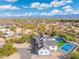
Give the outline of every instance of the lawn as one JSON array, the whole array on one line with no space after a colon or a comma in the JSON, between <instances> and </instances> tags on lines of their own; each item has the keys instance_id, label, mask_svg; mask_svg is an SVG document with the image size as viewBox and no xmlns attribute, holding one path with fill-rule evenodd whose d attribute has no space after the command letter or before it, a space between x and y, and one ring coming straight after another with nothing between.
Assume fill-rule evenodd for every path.
<instances>
[{"instance_id":1,"label":"lawn","mask_svg":"<svg viewBox=\"0 0 79 59\"><path fill-rule=\"evenodd\" d=\"M65 39L69 41L73 41L74 42L75 41L75 37L72 35L64 33L62 33L61 36Z\"/></svg>"},{"instance_id":2,"label":"lawn","mask_svg":"<svg viewBox=\"0 0 79 59\"><path fill-rule=\"evenodd\" d=\"M57 46L59 47L63 46L64 42L57 42Z\"/></svg>"}]
</instances>

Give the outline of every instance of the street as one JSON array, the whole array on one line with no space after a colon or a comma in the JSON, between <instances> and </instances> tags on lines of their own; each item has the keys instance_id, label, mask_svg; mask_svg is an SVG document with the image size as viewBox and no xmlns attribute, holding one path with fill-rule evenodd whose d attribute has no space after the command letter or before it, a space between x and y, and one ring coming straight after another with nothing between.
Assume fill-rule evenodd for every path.
<instances>
[{"instance_id":1,"label":"street","mask_svg":"<svg viewBox=\"0 0 79 59\"><path fill-rule=\"evenodd\" d=\"M17 49L18 51L19 56L20 54L20 59L31 59L31 53L25 48L19 48Z\"/></svg>"}]
</instances>

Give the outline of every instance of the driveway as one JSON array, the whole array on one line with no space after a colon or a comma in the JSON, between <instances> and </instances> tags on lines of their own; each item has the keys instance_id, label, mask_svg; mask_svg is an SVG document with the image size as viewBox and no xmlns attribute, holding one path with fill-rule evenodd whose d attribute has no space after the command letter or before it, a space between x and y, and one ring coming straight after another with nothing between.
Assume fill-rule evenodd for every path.
<instances>
[{"instance_id":1,"label":"driveway","mask_svg":"<svg viewBox=\"0 0 79 59\"><path fill-rule=\"evenodd\" d=\"M31 53L25 48L18 48L18 53L20 57L20 59L31 59Z\"/></svg>"},{"instance_id":2,"label":"driveway","mask_svg":"<svg viewBox=\"0 0 79 59\"><path fill-rule=\"evenodd\" d=\"M57 51L50 51L52 52L51 55L47 56L42 56L36 55L32 55L32 58L30 59L69 59L68 56L65 55Z\"/></svg>"}]
</instances>

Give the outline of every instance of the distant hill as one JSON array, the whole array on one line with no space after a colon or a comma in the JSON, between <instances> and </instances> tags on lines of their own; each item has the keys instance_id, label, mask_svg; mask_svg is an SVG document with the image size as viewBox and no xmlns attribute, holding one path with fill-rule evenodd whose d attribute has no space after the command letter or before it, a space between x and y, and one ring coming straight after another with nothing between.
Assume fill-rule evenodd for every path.
<instances>
[{"instance_id":1,"label":"distant hill","mask_svg":"<svg viewBox=\"0 0 79 59\"><path fill-rule=\"evenodd\" d=\"M11 17L13 16L7 17L0 17L1 18L6 18L4 19L9 18L50 18L63 19L79 19L79 14L69 14L67 15L59 15L47 16L38 16L40 15L32 16L15 16Z\"/></svg>"}]
</instances>

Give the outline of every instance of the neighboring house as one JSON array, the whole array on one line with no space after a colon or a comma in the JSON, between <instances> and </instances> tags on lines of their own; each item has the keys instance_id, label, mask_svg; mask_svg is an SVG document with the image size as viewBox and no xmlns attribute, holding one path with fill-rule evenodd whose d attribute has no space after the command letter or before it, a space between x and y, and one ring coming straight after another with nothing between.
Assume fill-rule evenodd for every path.
<instances>
[{"instance_id":1,"label":"neighboring house","mask_svg":"<svg viewBox=\"0 0 79 59\"><path fill-rule=\"evenodd\" d=\"M36 37L35 48L35 53L39 55L51 55L52 52L50 51L54 51L57 50L57 46L55 40L53 38L46 35L41 36L43 35Z\"/></svg>"},{"instance_id":2,"label":"neighboring house","mask_svg":"<svg viewBox=\"0 0 79 59\"><path fill-rule=\"evenodd\" d=\"M14 36L14 32L13 32L9 29L7 29L3 28L5 29L0 29L0 32L1 30L4 34L4 36L2 37L6 38L13 37Z\"/></svg>"},{"instance_id":3,"label":"neighboring house","mask_svg":"<svg viewBox=\"0 0 79 59\"><path fill-rule=\"evenodd\" d=\"M1 30L4 34L3 38L4 37L5 38L9 38L14 36L15 34L15 37L21 37L22 35L22 29L21 28L17 28L16 31L17 32L14 32L9 29L4 28L0 28L0 32Z\"/></svg>"},{"instance_id":4,"label":"neighboring house","mask_svg":"<svg viewBox=\"0 0 79 59\"><path fill-rule=\"evenodd\" d=\"M0 29L5 28L5 26L1 26L0 24Z\"/></svg>"},{"instance_id":5,"label":"neighboring house","mask_svg":"<svg viewBox=\"0 0 79 59\"><path fill-rule=\"evenodd\" d=\"M8 29L2 28L4 29L0 29L0 32L1 30L4 34L5 33L9 31L11 30L9 29Z\"/></svg>"},{"instance_id":6,"label":"neighboring house","mask_svg":"<svg viewBox=\"0 0 79 59\"><path fill-rule=\"evenodd\" d=\"M32 33L32 30L30 29L25 29L24 31L23 29L23 34L28 34Z\"/></svg>"},{"instance_id":7,"label":"neighboring house","mask_svg":"<svg viewBox=\"0 0 79 59\"><path fill-rule=\"evenodd\" d=\"M22 37L22 31L23 29L18 27L16 28L15 37Z\"/></svg>"},{"instance_id":8,"label":"neighboring house","mask_svg":"<svg viewBox=\"0 0 79 59\"><path fill-rule=\"evenodd\" d=\"M9 38L14 36L14 32L10 31L9 31L5 33L4 34L4 38Z\"/></svg>"},{"instance_id":9,"label":"neighboring house","mask_svg":"<svg viewBox=\"0 0 79 59\"><path fill-rule=\"evenodd\" d=\"M3 28L1 28L0 31L2 31L4 33L3 37L5 38L9 38L14 36L14 32L9 29Z\"/></svg>"},{"instance_id":10,"label":"neighboring house","mask_svg":"<svg viewBox=\"0 0 79 59\"><path fill-rule=\"evenodd\" d=\"M2 29L7 28L12 26L9 24L0 24L0 29Z\"/></svg>"}]
</instances>

